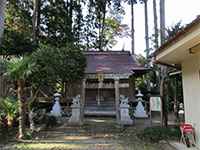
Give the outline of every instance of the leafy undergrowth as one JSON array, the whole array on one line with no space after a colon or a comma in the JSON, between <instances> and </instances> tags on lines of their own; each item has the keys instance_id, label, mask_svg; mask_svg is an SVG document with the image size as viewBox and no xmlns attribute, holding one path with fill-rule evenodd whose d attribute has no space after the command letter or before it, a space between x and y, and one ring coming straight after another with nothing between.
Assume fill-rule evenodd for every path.
<instances>
[{"instance_id":1,"label":"leafy undergrowth","mask_svg":"<svg viewBox=\"0 0 200 150\"><path fill-rule=\"evenodd\" d=\"M120 143L125 147L131 150L158 150L160 149L160 145L148 142L149 141L145 141L139 138L138 138L137 134L141 132L140 130L137 130L137 127L128 127L123 129L125 130L118 135L118 139L119 143Z\"/></svg>"},{"instance_id":2,"label":"leafy undergrowth","mask_svg":"<svg viewBox=\"0 0 200 150\"><path fill-rule=\"evenodd\" d=\"M175 126L176 127L170 127L166 128L162 127L150 127L146 128L141 132L136 135L142 140L149 142L156 143L162 140L177 140L180 136L181 135L180 130L179 128Z\"/></svg>"}]
</instances>

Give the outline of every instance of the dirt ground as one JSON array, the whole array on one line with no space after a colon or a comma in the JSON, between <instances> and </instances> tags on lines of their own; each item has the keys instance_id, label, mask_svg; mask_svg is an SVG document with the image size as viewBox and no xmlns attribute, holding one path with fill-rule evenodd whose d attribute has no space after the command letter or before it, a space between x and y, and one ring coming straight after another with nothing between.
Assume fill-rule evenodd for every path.
<instances>
[{"instance_id":1,"label":"dirt ground","mask_svg":"<svg viewBox=\"0 0 200 150\"><path fill-rule=\"evenodd\" d=\"M62 125L62 126L41 131L34 137L34 140L28 141L28 140L21 143L11 143L7 145L0 147L0 149L5 150L5 149L12 150L16 149L21 150L174 150L168 143L164 142L157 144L146 143L146 142L140 140L136 135L140 130L149 125L149 121L140 120L136 120L135 125L127 127L121 127L116 124L116 120L113 118L87 118L84 125L80 127L76 126L70 126L66 124Z\"/></svg>"}]
</instances>

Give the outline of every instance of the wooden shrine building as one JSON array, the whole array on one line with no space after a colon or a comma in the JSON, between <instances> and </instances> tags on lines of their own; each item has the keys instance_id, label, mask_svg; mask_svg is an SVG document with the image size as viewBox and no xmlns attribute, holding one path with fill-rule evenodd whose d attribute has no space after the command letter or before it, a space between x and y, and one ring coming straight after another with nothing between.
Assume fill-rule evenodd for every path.
<instances>
[{"instance_id":1,"label":"wooden shrine building","mask_svg":"<svg viewBox=\"0 0 200 150\"><path fill-rule=\"evenodd\" d=\"M87 66L85 70L85 76L82 85L82 96L81 101L83 109L85 115L104 115L115 116L115 114L118 120L119 116L119 111L120 95L124 95L130 98L128 99L130 100L134 91L130 89L134 89L130 85L130 77L142 74L147 71L147 69L139 65L136 60L134 56L133 56L127 51L106 51L102 52L96 51L89 51L85 53L87 62Z\"/></svg>"}]
</instances>

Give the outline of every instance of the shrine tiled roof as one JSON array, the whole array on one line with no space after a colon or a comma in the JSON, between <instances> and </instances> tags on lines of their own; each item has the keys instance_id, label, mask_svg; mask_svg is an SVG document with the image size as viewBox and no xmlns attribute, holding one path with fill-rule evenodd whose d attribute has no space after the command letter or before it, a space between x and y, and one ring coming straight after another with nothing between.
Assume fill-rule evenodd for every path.
<instances>
[{"instance_id":1,"label":"shrine tiled roof","mask_svg":"<svg viewBox=\"0 0 200 150\"><path fill-rule=\"evenodd\" d=\"M92 73L90 74L96 73L115 74L123 74L143 71L148 69L146 68L145 68L140 65L139 65L134 56L131 55L130 52L126 51L89 51L85 53L87 61L87 66L85 70L85 73Z\"/></svg>"}]
</instances>

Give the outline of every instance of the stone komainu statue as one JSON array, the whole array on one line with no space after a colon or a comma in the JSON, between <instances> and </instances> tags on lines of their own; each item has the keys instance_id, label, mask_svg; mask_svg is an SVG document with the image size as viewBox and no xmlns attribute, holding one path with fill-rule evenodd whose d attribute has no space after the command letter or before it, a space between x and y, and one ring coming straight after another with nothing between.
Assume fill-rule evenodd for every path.
<instances>
[{"instance_id":1,"label":"stone komainu statue","mask_svg":"<svg viewBox=\"0 0 200 150\"><path fill-rule=\"evenodd\" d=\"M128 105L128 97L123 96L125 95L120 95L120 105Z\"/></svg>"},{"instance_id":2,"label":"stone komainu statue","mask_svg":"<svg viewBox=\"0 0 200 150\"><path fill-rule=\"evenodd\" d=\"M78 96L74 97L72 102L73 104L71 105L76 106L80 106L80 95L76 95Z\"/></svg>"}]
</instances>

